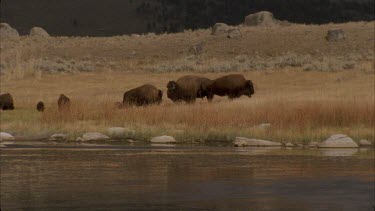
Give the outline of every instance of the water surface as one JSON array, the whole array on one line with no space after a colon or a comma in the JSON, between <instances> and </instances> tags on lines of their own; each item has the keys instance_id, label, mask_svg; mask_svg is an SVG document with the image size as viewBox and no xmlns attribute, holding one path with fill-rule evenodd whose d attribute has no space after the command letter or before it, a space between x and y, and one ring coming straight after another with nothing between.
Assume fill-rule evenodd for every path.
<instances>
[{"instance_id":1,"label":"water surface","mask_svg":"<svg viewBox=\"0 0 375 211\"><path fill-rule=\"evenodd\" d=\"M264 149L221 147L148 145L144 146L80 145L54 145L48 144L30 145L27 143L14 145L10 144L5 148L1 148L1 210L31 209L36 210L373 210L374 202L374 153L372 149L327 150L275 149Z\"/></svg>"}]
</instances>

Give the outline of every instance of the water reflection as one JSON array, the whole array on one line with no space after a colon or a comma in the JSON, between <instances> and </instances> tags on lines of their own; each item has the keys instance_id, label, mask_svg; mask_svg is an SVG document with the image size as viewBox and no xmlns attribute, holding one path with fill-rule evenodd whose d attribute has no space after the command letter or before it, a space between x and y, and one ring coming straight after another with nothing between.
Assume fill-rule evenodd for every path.
<instances>
[{"instance_id":1,"label":"water reflection","mask_svg":"<svg viewBox=\"0 0 375 211\"><path fill-rule=\"evenodd\" d=\"M279 148L266 148L259 150L252 148L233 148L157 145L159 146L110 147L62 148L10 148L1 149L1 206L5 210L32 208L36 210L72 210L93 210L97 209L114 210L234 210L369 210L374 203L374 154L370 151L358 157L359 151L350 156L348 152L335 154L325 150L283 150Z\"/></svg>"}]
</instances>

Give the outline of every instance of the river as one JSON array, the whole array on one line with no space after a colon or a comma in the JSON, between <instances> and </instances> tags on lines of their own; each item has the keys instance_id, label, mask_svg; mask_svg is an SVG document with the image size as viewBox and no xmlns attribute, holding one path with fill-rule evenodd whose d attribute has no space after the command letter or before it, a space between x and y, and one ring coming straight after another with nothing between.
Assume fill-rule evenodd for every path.
<instances>
[{"instance_id":1,"label":"river","mask_svg":"<svg viewBox=\"0 0 375 211\"><path fill-rule=\"evenodd\" d=\"M311 149L245 148L219 147L191 145L96 145L38 144L20 143L1 148L1 209L6 210L328 210L374 210L374 188L374 149L325 150Z\"/></svg>"}]
</instances>

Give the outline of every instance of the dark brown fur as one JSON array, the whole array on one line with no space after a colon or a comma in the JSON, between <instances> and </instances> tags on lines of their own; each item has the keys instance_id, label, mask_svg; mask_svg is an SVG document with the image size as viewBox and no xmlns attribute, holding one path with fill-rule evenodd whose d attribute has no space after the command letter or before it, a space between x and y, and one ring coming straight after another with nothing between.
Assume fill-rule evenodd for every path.
<instances>
[{"instance_id":1,"label":"dark brown fur","mask_svg":"<svg viewBox=\"0 0 375 211\"><path fill-rule=\"evenodd\" d=\"M41 101L37 103L37 111L39 112L43 112L45 109L44 103Z\"/></svg>"},{"instance_id":2,"label":"dark brown fur","mask_svg":"<svg viewBox=\"0 0 375 211\"><path fill-rule=\"evenodd\" d=\"M5 93L7 94L1 94L0 97L0 109L5 110L13 110L14 108L14 103L12 95L9 93Z\"/></svg>"},{"instance_id":3,"label":"dark brown fur","mask_svg":"<svg viewBox=\"0 0 375 211\"><path fill-rule=\"evenodd\" d=\"M251 80L246 80L244 76L240 74L232 74L230 75L224 76L210 82L209 82L202 84L200 91L201 95L206 95L207 97L210 101L213 99L214 95L223 96L228 96L229 99L239 98L243 95L250 97L254 94L254 88L253 84Z\"/></svg>"},{"instance_id":4,"label":"dark brown fur","mask_svg":"<svg viewBox=\"0 0 375 211\"><path fill-rule=\"evenodd\" d=\"M211 81L210 79L203 77L189 75L187 76L182 77L175 82L176 81L170 81L167 85L168 90L167 93L168 98L175 102L181 101L190 102L195 102L196 98L202 98L206 97L205 95L201 95L198 91L203 83Z\"/></svg>"},{"instance_id":5,"label":"dark brown fur","mask_svg":"<svg viewBox=\"0 0 375 211\"><path fill-rule=\"evenodd\" d=\"M163 91L159 90L154 86L152 85L146 84L128 91L124 93L123 98L123 105L128 105L133 106L131 105L140 106L145 106L153 104L160 104L162 101Z\"/></svg>"},{"instance_id":6,"label":"dark brown fur","mask_svg":"<svg viewBox=\"0 0 375 211\"><path fill-rule=\"evenodd\" d=\"M58 106L60 111L66 110L70 110L70 108L71 102L69 98L63 94L61 94L58 100Z\"/></svg>"}]
</instances>

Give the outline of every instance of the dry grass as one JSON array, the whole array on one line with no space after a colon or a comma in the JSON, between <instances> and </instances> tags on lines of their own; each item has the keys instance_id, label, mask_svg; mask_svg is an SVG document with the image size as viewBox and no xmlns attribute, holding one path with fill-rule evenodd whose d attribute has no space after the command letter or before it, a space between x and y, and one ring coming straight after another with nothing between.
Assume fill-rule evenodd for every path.
<instances>
[{"instance_id":1,"label":"dry grass","mask_svg":"<svg viewBox=\"0 0 375 211\"><path fill-rule=\"evenodd\" d=\"M209 142L214 141L231 141L236 136L244 136L300 143L315 140L319 141L334 133L345 133L356 139L364 138L374 141L374 103L374 74L370 74L359 71L350 71L333 73L311 72L304 72L300 70L285 70L274 72L245 72L244 75L254 81L256 89L256 93L253 98L243 97L237 100L229 101L225 98L216 98L213 103L209 103L204 100L199 100L195 105L174 104L164 96L162 105L138 108L114 109L113 102L121 100L124 91L147 82L153 84L166 91L165 86L169 80L178 78L189 73L171 73L161 74L139 73L84 73L73 75L46 75L40 81L31 78L15 81L4 81L1 85L1 92L11 92L15 98L17 110L10 112L1 112L1 130L27 135L32 134L49 134L55 132L67 132L73 137L78 136L87 131L100 131L105 132L107 127L118 126L127 127L136 130L136 140L146 140L155 135L170 134L181 140L190 142L197 141ZM64 93L70 97L73 103L70 114L62 114L57 109L57 98L60 93ZM36 103L41 99L46 103L47 109L44 114L37 114L35 107ZM254 126L262 123L272 123L270 129L261 129ZM200 74L210 78L218 77L224 74L210 73Z\"/></svg>"}]
</instances>

